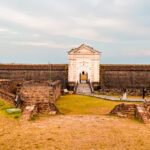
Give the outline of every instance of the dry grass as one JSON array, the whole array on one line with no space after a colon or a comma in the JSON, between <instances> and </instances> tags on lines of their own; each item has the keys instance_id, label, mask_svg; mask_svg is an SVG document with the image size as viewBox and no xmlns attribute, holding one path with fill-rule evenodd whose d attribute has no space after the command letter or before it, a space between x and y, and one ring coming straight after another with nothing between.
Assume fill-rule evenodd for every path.
<instances>
[{"instance_id":1,"label":"dry grass","mask_svg":"<svg viewBox=\"0 0 150 150\"><path fill-rule=\"evenodd\" d=\"M89 97L85 97L81 104L88 98L88 103L92 100L91 104L93 105L93 108L96 108L95 114L92 114L89 110L89 115L83 115L90 107L89 105L82 107L79 105L75 104L76 98L83 100L83 96L74 96L72 102L73 106L77 106L76 109L72 109L75 114L70 116L71 112L65 112L64 110L65 115L60 115L45 117L41 117L33 121L19 122L21 121L11 118L7 118L0 114L0 150L150 150L150 124L145 125L133 119L121 118L111 116L103 115L111 108L113 103L107 103L110 101L105 101L106 104L103 103L103 100L99 100L99 109L106 108L103 112L99 113L99 111L97 111L98 107L94 107L98 104L97 100L94 100ZM71 97L69 96L59 98L61 99L57 101L57 105L63 103L67 102L69 107L71 99ZM79 110L78 112L77 107L82 108L85 111ZM82 115L78 115L82 113Z\"/></svg>"},{"instance_id":2,"label":"dry grass","mask_svg":"<svg viewBox=\"0 0 150 150\"><path fill-rule=\"evenodd\" d=\"M16 120L8 119L0 117L1 121L0 126L0 150L33 150L37 149L42 150L53 150L57 149L62 150L99 150L103 149L108 150L150 150L150 125L146 125L138 123L134 120L105 116L91 116L93 115L87 116L70 116L62 116L44 117L37 120L33 122L20 122Z\"/></svg>"}]
</instances>

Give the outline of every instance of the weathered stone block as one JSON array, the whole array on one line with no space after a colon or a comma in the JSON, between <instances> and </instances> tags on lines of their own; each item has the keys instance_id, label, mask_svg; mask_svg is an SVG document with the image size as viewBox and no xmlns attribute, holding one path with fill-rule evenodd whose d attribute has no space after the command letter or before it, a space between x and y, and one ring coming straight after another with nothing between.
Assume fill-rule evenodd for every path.
<instances>
[{"instance_id":1,"label":"weathered stone block","mask_svg":"<svg viewBox=\"0 0 150 150\"><path fill-rule=\"evenodd\" d=\"M148 123L150 120L150 102L146 102L142 104L125 103L120 104L115 106L113 110L109 113L115 115L122 117L135 117L144 123Z\"/></svg>"}]
</instances>

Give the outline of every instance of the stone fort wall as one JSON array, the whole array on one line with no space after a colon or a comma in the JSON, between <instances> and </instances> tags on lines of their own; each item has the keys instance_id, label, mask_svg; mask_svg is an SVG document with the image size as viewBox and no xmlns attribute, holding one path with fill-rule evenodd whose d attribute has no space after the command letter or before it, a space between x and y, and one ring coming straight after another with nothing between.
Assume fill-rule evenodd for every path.
<instances>
[{"instance_id":1,"label":"stone fort wall","mask_svg":"<svg viewBox=\"0 0 150 150\"><path fill-rule=\"evenodd\" d=\"M150 65L100 65L100 73L101 79L100 77L101 92L104 93L116 93L122 93L123 91L123 89L127 89L127 92L132 95L142 95L144 89L146 91L149 96L150 94Z\"/></svg>"},{"instance_id":2,"label":"stone fort wall","mask_svg":"<svg viewBox=\"0 0 150 150\"><path fill-rule=\"evenodd\" d=\"M101 92L105 93L106 92L113 91L113 93L122 93L123 89L127 89L130 93L134 95L135 93L141 95L143 88L146 88L147 91L150 95L150 65L115 65L109 64L111 65L100 65L100 80ZM61 80L63 87L66 87L68 79L68 65L66 64L38 65L39 64L34 65L16 64L0 64L0 79L21 80L48 80L50 74L52 80Z\"/></svg>"},{"instance_id":3,"label":"stone fort wall","mask_svg":"<svg viewBox=\"0 0 150 150\"><path fill-rule=\"evenodd\" d=\"M6 79L13 80L45 80L49 80L49 79L53 81L60 80L61 80L62 86L65 87L68 79L68 65L64 64L50 64L52 65L45 64L41 65L43 64L37 65L39 64L0 64L0 79L3 79L8 80Z\"/></svg>"}]
</instances>

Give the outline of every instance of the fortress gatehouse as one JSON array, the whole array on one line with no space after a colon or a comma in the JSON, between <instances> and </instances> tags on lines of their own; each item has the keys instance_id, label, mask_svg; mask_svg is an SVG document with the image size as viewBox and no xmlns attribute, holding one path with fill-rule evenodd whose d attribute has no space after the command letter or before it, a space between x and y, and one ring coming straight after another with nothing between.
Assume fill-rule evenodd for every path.
<instances>
[{"instance_id":1,"label":"fortress gatehouse","mask_svg":"<svg viewBox=\"0 0 150 150\"><path fill-rule=\"evenodd\" d=\"M99 76L99 72L100 56L100 52L90 47L83 44L79 47L71 50L68 52L68 57L69 61L68 71L68 81L71 82L80 82L78 83L84 82L88 82L86 81L92 82L99 83L100 78Z\"/></svg>"}]
</instances>

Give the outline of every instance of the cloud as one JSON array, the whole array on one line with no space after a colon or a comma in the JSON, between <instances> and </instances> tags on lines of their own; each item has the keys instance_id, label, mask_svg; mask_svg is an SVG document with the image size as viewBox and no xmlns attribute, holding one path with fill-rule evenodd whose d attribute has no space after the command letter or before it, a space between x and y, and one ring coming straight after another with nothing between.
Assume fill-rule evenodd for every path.
<instances>
[{"instance_id":1,"label":"cloud","mask_svg":"<svg viewBox=\"0 0 150 150\"><path fill-rule=\"evenodd\" d=\"M108 43L114 43L122 41L117 36L115 37L112 33L123 35L125 34L130 37L132 36L131 40L137 39L137 35L140 39L144 39L148 37L150 38L150 27L139 24L133 20L130 16L127 18L122 18L115 16L111 17L109 16L105 16L105 12L102 16L97 16L97 14L94 15L93 13L84 15L85 14L77 15L72 15L68 14L67 16L64 16L60 14L60 17L54 15L50 15L44 16L43 15L35 16L32 15L24 12L17 11L17 10L0 5L0 11L4 13L0 13L0 18L1 20L5 20L22 26L26 28L31 28L32 30L36 30L35 32L39 31L43 33L44 34L46 33L58 36L64 36L72 38L76 38L86 40ZM121 7L123 11L127 11L122 8L130 7L129 6L130 2L127 0L126 2L118 0L113 0L115 1L108 2L111 3L115 10L121 9ZM106 1L102 0L91 0L84 0L86 1L93 4L106 3ZM38 37L38 33L37 35L32 35L30 36L37 37ZM114 10L109 10L110 12ZM120 16L122 15L117 15Z\"/></svg>"},{"instance_id":2,"label":"cloud","mask_svg":"<svg viewBox=\"0 0 150 150\"><path fill-rule=\"evenodd\" d=\"M8 32L8 30L3 28L0 28L0 32Z\"/></svg>"},{"instance_id":3,"label":"cloud","mask_svg":"<svg viewBox=\"0 0 150 150\"><path fill-rule=\"evenodd\" d=\"M103 0L84 0L84 1L89 3L90 5L94 6L94 7L99 5L99 4L103 2Z\"/></svg>"},{"instance_id":4,"label":"cloud","mask_svg":"<svg viewBox=\"0 0 150 150\"><path fill-rule=\"evenodd\" d=\"M125 23L123 20L119 20L114 18L115 19L111 18L101 17L89 16L85 16L87 17L72 17L72 21L81 26L92 27L103 27L108 28L106 27L114 28L118 28L118 26L120 26Z\"/></svg>"},{"instance_id":5,"label":"cloud","mask_svg":"<svg viewBox=\"0 0 150 150\"><path fill-rule=\"evenodd\" d=\"M122 54L123 55L125 55L131 57L144 57L142 56L146 57L144 56L149 57L150 55L150 50L137 50L131 49L133 50L124 50Z\"/></svg>"},{"instance_id":6,"label":"cloud","mask_svg":"<svg viewBox=\"0 0 150 150\"><path fill-rule=\"evenodd\" d=\"M40 37L40 35L38 34L32 34L33 37Z\"/></svg>"},{"instance_id":7,"label":"cloud","mask_svg":"<svg viewBox=\"0 0 150 150\"><path fill-rule=\"evenodd\" d=\"M70 37L88 40L91 40L105 42L113 42L117 40L110 38L112 37L105 37L105 35L100 34L96 31L95 27L115 27L116 23L117 25L119 23L114 21L116 20L100 18L92 17L67 17L60 19L55 18L51 16L49 17L38 16L33 16L20 12L17 11L3 6L0 6L0 11L4 13L0 13L0 19L15 23L23 26L27 28L32 28L34 31L36 28L39 32L39 30L43 32L52 34L57 35L62 35Z\"/></svg>"},{"instance_id":8,"label":"cloud","mask_svg":"<svg viewBox=\"0 0 150 150\"><path fill-rule=\"evenodd\" d=\"M18 1L6 0L0 2L0 48L1 52L5 51L6 53L10 54L10 50L12 52L16 50L23 52L28 49L34 52L38 48L40 54L44 48L48 51L56 48L60 49L67 48L72 48L78 46L81 42L85 43L89 43L93 47L103 50L103 56L111 56L108 58L115 57L113 58L119 57L121 62L124 57L128 58L130 56L137 58L143 56L145 58L149 59L150 53L149 55L150 45L149 46L150 38L150 23L149 19L150 15L150 11L149 7L150 3L148 0L140 1L142 0L78 0L74 1L66 0L49 0L43 1L39 0L21 1L21 3ZM5 56L1 55L1 59ZM125 47L128 50L124 50ZM56 51L54 51L57 57ZM12 50L12 46L14 47ZM139 59L137 59L138 63Z\"/></svg>"},{"instance_id":9,"label":"cloud","mask_svg":"<svg viewBox=\"0 0 150 150\"><path fill-rule=\"evenodd\" d=\"M18 32L12 30L7 28L0 28L0 32L3 33L14 34L18 34Z\"/></svg>"},{"instance_id":10,"label":"cloud","mask_svg":"<svg viewBox=\"0 0 150 150\"><path fill-rule=\"evenodd\" d=\"M124 8L128 6L128 7L132 7L137 1L138 3L138 0L115 0L113 1L115 5L122 8L123 6Z\"/></svg>"},{"instance_id":11,"label":"cloud","mask_svg":"<svg viewBox=\"0 0 150 150\"><path fill-rule=\"evenodd\" d=\"M76 45L72 45L66 44L68 45L63 44L59 44L51 41L45 42L40 42L26 41L17 42L19 41L12 41L14 42L10 42L15 45L26 46L32 46L39 47L54 48L62 48L60 49L65 48L72 48L78 46Z\"/></svg>"},{"instance_id":12,"label":"cloud","mask_svg":"<svg viewBox=\"0 0 150 150\"><path fill-rule=\"evenodd\" d=\"M8 7L0 6L0 12L4 12L2 13L0 13L0 18L4 20L6 20L20 24L24 26L35 28L43 28L45 27L44 23L40 22L40 18L35 18L25 14L12 9L6 8Z\"/></svg>"}]
</instances>

